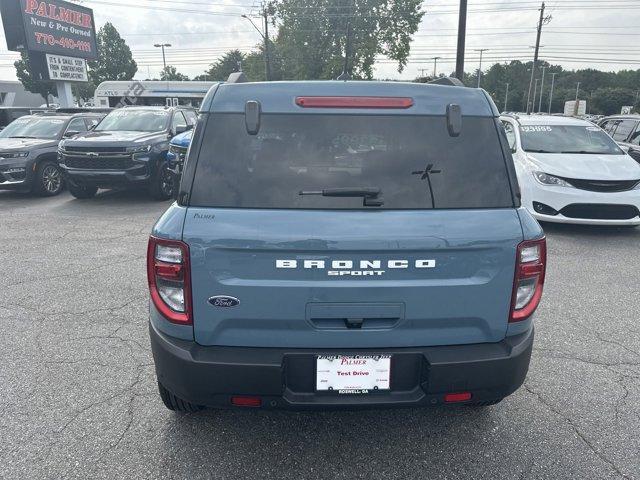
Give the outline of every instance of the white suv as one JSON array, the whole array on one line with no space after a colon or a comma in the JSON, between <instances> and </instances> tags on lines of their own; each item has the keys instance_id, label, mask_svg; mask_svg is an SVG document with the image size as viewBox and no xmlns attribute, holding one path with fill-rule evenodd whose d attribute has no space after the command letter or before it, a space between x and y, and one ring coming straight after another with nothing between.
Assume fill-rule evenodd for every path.
<instances>
[{"instance_id":1,"label":"white suv","mask_svg":"<svg viewBox=\"0 0 640 480\"><path fill-rule=\"evenodd\" d=\"M550 222L603 225L640 225L640 165L628 155L600 128L587 121L567 117L532 115L506 115L501 118L513 156L522 195L522 203L538 220Z\"/></svg>"}]
</instances>

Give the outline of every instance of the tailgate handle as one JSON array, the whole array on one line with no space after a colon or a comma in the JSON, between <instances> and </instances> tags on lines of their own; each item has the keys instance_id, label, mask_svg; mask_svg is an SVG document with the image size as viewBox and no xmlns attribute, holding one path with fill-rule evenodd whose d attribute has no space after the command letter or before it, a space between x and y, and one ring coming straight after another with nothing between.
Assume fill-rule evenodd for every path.
<instances>
[{"instance_id":1,"label":"tailgate handle","mask_svg":"<svg viewBox=\"0 0 640 480\"><path fill-rule=\"evenodd\" d=\"M364 318L346 318L345 320L345 324L347 328L352 329L361 329L363 325L364 321Z\"/></svg>"}]
</instances>

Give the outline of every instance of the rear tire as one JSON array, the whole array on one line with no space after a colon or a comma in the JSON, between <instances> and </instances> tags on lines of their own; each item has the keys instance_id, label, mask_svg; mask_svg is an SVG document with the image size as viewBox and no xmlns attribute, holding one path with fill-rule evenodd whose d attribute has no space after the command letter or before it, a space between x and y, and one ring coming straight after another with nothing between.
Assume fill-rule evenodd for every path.
<instances>
[{"instance_id":1,"label":"rear tire","mask_svg":"<svg viewBox=\"0 0 640 480\"><path fill-rule=\"evenodd\" d=\"M45 197L58 195L64 188L64 179L61 171L57 164L51 161L42 161L37 167L34 178L33 191L37 195Z\"/></svg>"},{"instance_id":2,"label":"rear tire","mask_svg":"<svg viewBox=\"0 0 640 480\"><path fill-rule=\"evenodd\" d=\"M158 387L161 398L166 408L172 411L188 413L192 413L199 412L205 408L183 400L179 398L172 393L168 390L158 381Z\"/></svg>"},{"instance_id":3,"label":"rear tire","mask_svg":"<svg viewBox=\"0 0 640 480\"><path fill-rule=\"evenodd\" d=\"M68 189L71 195L78 199L86 199L93 198L96 194L98 190L98 187L92 186L85 186L77 185L69 181Z\"/></svg>"},{"instance_id":4,"label":"rear tire","mask_svg":"<svg viewBox=\"0 0 640 480\"><path fill-rule=\"evenodd\" d=\"M149 188L149 192L153 199L163 201L173 198L174 186L175 182L173 173L169 170L166 161L157 167L159 168L153 177Z\"/></svg>"}]
</instances>

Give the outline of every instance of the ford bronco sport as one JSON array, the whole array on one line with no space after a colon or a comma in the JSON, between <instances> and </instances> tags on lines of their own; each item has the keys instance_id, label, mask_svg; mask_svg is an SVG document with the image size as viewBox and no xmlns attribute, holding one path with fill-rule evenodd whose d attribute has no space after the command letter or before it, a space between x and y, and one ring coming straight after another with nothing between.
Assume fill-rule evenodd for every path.
<instances>
[{"instance_id":1,"label":"ford bronco sport","mask_svg":"<svg viewBox=\"0 0 640 480\"><path fill-rule=\"evenodd\" d=\"M206 407L314 408L494 404L516 390L526 378L533 341L533 315L540 301L545 277L546 245L541 227L521 205L514 166L496 107L484 91L456 86L395 83L333 82L229 83L213 87L205 98L182 177L178 199L156 223L148 244L148 277L150 293L150 336L161 398L170 410L193 411Z\"/></svg>"}]
</instances>

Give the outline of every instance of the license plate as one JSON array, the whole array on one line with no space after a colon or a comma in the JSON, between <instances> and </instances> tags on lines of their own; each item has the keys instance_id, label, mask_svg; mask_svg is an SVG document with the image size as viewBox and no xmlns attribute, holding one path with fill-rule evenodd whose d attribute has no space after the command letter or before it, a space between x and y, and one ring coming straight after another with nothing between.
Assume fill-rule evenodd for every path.
<instances>
[{"instance_id":1,"label":"license plate","mask_svg":"<svg viewBox=\"0 0 640 480\"><path fill-rule=\"evenodd\" d=\"M339 394L366 394L374 391L384 391L390 389L390 375L391 355L349 356L342 355L320 356L316 358L316 390L324 392L335 392Z\"/></svg>"}]
</instances>

